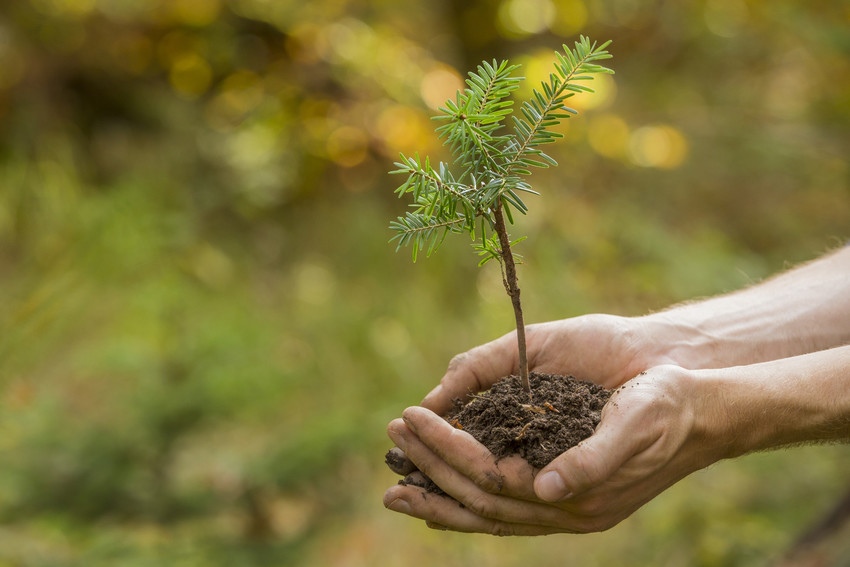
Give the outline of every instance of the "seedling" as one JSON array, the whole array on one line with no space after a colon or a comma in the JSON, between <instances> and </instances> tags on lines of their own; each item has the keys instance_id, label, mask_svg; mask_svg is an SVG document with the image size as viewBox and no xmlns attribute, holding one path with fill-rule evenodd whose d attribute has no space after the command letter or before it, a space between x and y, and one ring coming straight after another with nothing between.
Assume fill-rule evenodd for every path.
<instances>
[{"instance_id":1,"label":"seedling","mask_svg":"<svg viewBox=\"0 0 850 567\"><path fill-rule=\"evenodd\" d=\"M582 35L572 50L565 44L562 52L555 52L554 70L530 99L521 103L519 116L515 114L512 95L524 78L514 75L520 66L505 61L482 62L466 81L468 87L446 102L435 119L443 123L435 131L452 150L453 163L440 162L434 167L428 157L401 155L393 173L406 175L407 179L394 191L400 196L412 194L411 210L390 224L398 248L411 245L414 263L423 250L428 257L437 250L449 233L464 233L470 236L482 266L493 259L500 262L503 286L511 300L516 322L520 378L525 391L531 400L524 320L516 269L518 259L512 248L525 237L512 240L505 223L514 224L514 213L525 214L528 210L522 194L537 194L527 180L533 168L556 166L557 162L539 148L564 136L553 127L578 112L564 103L578 93L594 91L585 84L596 74L612 74L613 70L595 63L612 57L606 49L610 41L598 45ZM510 116L512 128L506 128L504 122Z\"/></svg>"}]
</instances>

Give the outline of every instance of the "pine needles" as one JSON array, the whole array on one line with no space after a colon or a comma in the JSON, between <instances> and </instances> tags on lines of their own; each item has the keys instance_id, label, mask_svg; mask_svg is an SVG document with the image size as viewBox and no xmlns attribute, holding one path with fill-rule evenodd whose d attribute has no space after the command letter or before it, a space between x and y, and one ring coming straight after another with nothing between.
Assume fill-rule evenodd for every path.
<instances>
[{"instance_id":1,"label":"pine needles","mask_svg":"<svg viewBox=\"0 0 850 567\"><path fill-rule=\"evenodd\" d=\"M562 52L556 52L553 72L515 112L512 96L523 79L515 74L520 67L505 61L484 62L468 75L465 89L446 102L435 119L443 123L435 131L453 153L453 165L439 162L435 168L428 157L401 155L392 173L408 176L395 192L400 197L411 194L411 210L390 223L398 249L410 245L414 262L422 251L429 256L436 251L450 232L470 234L481 265L495 259L501 264L504 287L512 301L516 318L520 373L524 385L529 394L524 325L512 246L524 239L509 240L505 219L513 224L513 212L525 214L528 209L523 199L526 194L538 195L527 180L533 170L557 165L556 161L540 148L563 137L552 128L578 112L565 104L578 93L594 91L586 84L596 74L612 74L613 70L596 63L612 57L606 49L611 41L598 45L582 35L572 50L565 45ZM509 116L512 128L504 124Z\"/></svg>"},{"instance_id":2,"label":"pine needles","mask_svg":"<svg viewBox=\"0 0 850 567\"><path fill-rule=\"evenodd\" d=\"M491 238L495 224L494 211L497 206L502 206L512 223L512 212L526 213L528 208L523 199L524 194L537 194L526 179L535 168L547 168L558 163L540 148L563 137L552 128L578 112L565 104L576 93L594 91L585 82L592 80L594 74L614 72L596 62L612 57L606 49L610 41L598 46L583 35L572 50L563 45L563 52L556 52L554 70L540 88L534 90L532 98L521 103L519 113L515 113L512 95L524 78L514 75L520 66L504 61L483 62L474 73L470 71L466 90L458 92L454 100L448 100L435 119L443 122L435 131L451 149L454 159L452 168L441 161L435 168L427 158L401 156L393 173L407 175L407 179L395 190L399 197L412 193L411 210L390 224L398 248L412 246L414 261L422 250L428 255L436 251L448 233L467 233L472 236L477 252L487 250L486 259L498 259L497 249L484 243ZM510 117L512 131L507 130L505 120Z\"/></svg>"}]
</instances>

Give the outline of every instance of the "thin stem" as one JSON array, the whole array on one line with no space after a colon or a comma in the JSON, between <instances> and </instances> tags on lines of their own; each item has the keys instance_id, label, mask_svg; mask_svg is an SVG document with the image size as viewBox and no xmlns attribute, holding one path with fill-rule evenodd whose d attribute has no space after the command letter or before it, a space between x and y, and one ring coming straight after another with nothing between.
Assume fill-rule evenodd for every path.
<instances>
[{"instance_id":1,"label":"thin stem","mask_svg":"<svg viewBox=\"0 0 850 567\"><path fill-rule=\"evenodd\" d=\"M516 267L505 223L501 200L496 202L494 211L495 229L499 239L501 256L504 273L503 281L506 291L511 298L516 322L517 340L519 359L519 369L522 385L530 400L532 399L529 377L524 319L521 304Z\"/></svg>"}]
</instances>

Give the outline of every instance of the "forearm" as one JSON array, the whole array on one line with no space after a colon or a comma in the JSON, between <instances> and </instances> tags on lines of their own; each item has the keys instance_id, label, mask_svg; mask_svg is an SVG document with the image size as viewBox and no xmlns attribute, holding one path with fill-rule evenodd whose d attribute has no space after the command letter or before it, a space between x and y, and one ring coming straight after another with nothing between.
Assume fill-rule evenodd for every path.
<instances>
[{"instance_id":1,"label":"forearm","mask_svg":"<svg viewBox=\"0 0 850 567\"><path fill-rule=\"evenodd\" d=\"M788 271L744 290L702 301L685 304L643 317L651 333L656 333L659 346L671 359L688 368L713 368L756 363L807 353L850 343L850 247L846 247L821 258Z\"/></svg>"},{"instance_id":2,"label":"forearm","mask_svg":"<svg viewBox=\"0 0 850 567\"><path fill-rule=\"evenodd\" d=\"M850 345L784 359L745 366L695 371L696 383L705 401L704 414L708 430L707 435L721 441L724 446L723 457L733 457L754 451L796 444L850 440Z\"/></svg>"}]
</instances>

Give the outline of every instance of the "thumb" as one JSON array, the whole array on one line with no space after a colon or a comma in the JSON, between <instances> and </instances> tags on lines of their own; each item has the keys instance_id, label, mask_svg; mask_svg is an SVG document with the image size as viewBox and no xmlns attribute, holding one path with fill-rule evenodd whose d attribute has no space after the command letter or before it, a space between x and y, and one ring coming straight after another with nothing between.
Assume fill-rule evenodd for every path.
<instances>
[{"instance_id":1,"label":"thumb","mask_svg":"<svg viewBox=\"0 0 850 567\"><path fill-rule=\"evenodd\" d=\"M446 372L439 384L419 404L439 415L444 415L452 409L456 399L464 400L467 396L487 389L500 379L511 374L517 367L516 336L513 332L454 357L450 362Z\"/></svg>"},{"instance_id":2,"label":"thumb","mask_svg":"<svg viewBox=\"0 0 850 567\"><path fill-rule=\"evenodd\" d=\"M618 434L610 427L606 427L603 422L592 436L562 454L541 470L535 479L534 488L536 495L542 500L549 502L556 502L576 496L603 483L615 473L622 465L636 453L638 449L633 439L626 435Z\"/></svg>"}]
</instances>

